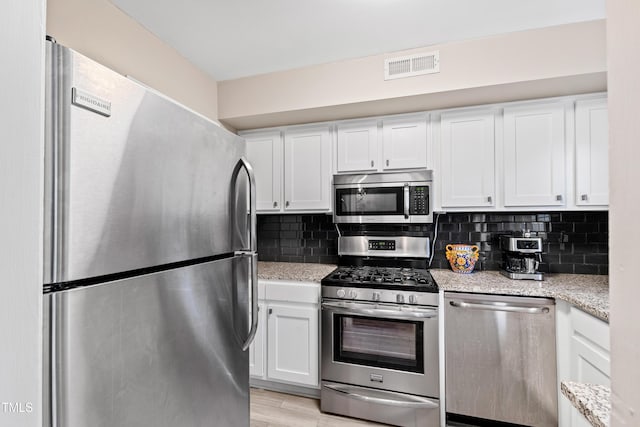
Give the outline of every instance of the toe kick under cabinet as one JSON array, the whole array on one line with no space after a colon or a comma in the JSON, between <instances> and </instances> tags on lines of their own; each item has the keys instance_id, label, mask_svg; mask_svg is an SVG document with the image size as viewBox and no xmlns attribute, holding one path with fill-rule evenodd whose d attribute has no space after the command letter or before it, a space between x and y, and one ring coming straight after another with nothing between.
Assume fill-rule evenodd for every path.
<instances>
[{"instance_id":1,"label":"toe kick under cabinet","mask_svg":"<svg viewBox=\"0 0 640 427\"><path fill-rule=\"evenodd\" d=\"M269 280L260 280L258 289L259 309L258 314L259 318L258 331L250 349L250 376L253 385L305 394L315 394L315 392L300 389L319 389L319 315L320 287L319 283Z\"/></svg>"}]
</instances>

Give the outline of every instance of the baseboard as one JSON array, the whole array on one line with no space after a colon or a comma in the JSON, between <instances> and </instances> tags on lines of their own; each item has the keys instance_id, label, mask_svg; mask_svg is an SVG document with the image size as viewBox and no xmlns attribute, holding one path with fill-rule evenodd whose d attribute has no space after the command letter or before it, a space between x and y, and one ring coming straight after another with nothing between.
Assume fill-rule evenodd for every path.
<instances>
[{"instance_id":1,"label":"baseboard","mask_svg":"<svg viewBox=\"0 0 640 427\"><path fill-rule=\"evenodd\" d=\"M283 383L252 378L250 378L250 385L251 387L269 390L307 397L318 399L320 398L320 389L318 388L306 387Z\"/></svg>"}]
</instances>

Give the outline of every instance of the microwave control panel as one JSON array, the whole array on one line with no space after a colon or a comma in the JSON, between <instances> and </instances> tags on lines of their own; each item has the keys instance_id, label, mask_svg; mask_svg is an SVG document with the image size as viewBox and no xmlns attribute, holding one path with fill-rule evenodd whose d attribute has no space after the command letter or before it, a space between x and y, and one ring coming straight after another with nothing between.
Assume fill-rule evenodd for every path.
<instances>
[{"instance_id":1,"label":"microwave control panel","mask_svg":"<svg viewBox=\"0 0 640 427\"><path fill-rule=\"evenodd\" d=\"M411 186L409 194L410 200L410 215L429 215L429 187L425 185L423 186Z\"/></svg>"}]
</instances>

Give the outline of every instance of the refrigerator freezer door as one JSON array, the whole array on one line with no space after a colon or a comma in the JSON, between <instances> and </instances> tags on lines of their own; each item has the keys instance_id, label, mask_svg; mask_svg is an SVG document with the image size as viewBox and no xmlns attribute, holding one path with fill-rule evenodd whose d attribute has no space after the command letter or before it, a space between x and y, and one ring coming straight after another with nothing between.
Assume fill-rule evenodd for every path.
<instances>
[{"instance_id":1,"label":"refrigerator freezer door","mask_svg":"<svg viewBox=\"0 0 640 427\"><path fill-rule=\"evenodd\" d=\"M66 427L172 427L249 426L248 353L241 350L241 342L246 338L249 318L246 286L234 286L234 278L247 284L248 264L245 259L235 257L110 283L50 294L53 374L52 389L53 426Z\"/></svg>"},{"instance_id":2,"label":"refrigerator freezer door","mask_svg":"<svg viewBox=\"0 0 640 427\"><path fill-rule=\"evenodd\" d=\"M231 177L234 167L245 151L245 140L228 132L212 122L67 48L54 44L49 46L46 144L45 283L60 283L237 251L230 237L229 201L231 192Z\"/></svg>"}]
</instances>

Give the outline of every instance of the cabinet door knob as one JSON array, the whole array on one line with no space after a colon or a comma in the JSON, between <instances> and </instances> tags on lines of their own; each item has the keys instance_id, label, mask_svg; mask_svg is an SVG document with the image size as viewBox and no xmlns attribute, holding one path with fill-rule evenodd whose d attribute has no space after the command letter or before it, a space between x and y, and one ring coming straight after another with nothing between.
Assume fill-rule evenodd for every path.
<instances>
[{"instance_id":1,"label":"cabinet door knob","mask_svg":"<svg viewBox=\"0 0 640 427\"><path fill-rule=\"evenodd\" d=\"M272 313L272 308L269 308L268 310L268 314L271 315Z\"/></svg>"},{"instance_id":2,"label":"cabinet door knob","mask_svg":"<svg viewBox=\"0 0 640 427\"><path fill-rule=\"evenodd\" d=\"M386 161L386 166L389 166L390 162L388 158Z\"/></svg>"},{"instance_id":3,"label":"cabinet door knob","mask_svg":"<svg viewBox=\"0 0 640 427\"><path fill-rule=\"evenodd\" d=\"M490 203L492 203L492 196L488 196L487 198L487 202Z\"/></svg>"},{"instance_id":4,"label":"cabinet door knob","mask_svg":"<svg viewBox=\"0 0 640 427\"><path fill-rule=\"evenodd\" d=\"M556 195L556 201L562 201L562 195Z\"/></svg>"},{"instance_id":5,"label":"cabinet door knob","mask_svg":"<svg viewBox=\"0 0 640 427\"><path fill-rule=\"evenodd\" d=\"M588 195L586 194L582 194L581 196L581 200L584 201L588 201Z\"/></svg>"},{"instance_id":6,"label":"cabinet door knob","mask_svg":"<svg viewBox=\"0 0 640 427\"><path fill-rule=\"evenodd\" d=\"M374 167L374 162L375 161L371 160L371 167Z\"/></svg>"},{"instance_id":7,"label":"cabinet door knob","mask_svg":"<svg viewBox=\"0 0 640 427\"><path fill-rule=\"evenodd\" d=\"M285 203L285 207L289 207L290 205L289 201L286 201Z\"/></svg>"},{"instance_id":8,"label":"cabinet door knob","mask_svg":"<svg viewBox=\"0 0 640 427\"><path fill-rule=\"evenodd\" d=\"M273 207L276 208L278 207L278 205L277 201L274 201L273 203Z\"/></svg>"}]
</instances>

